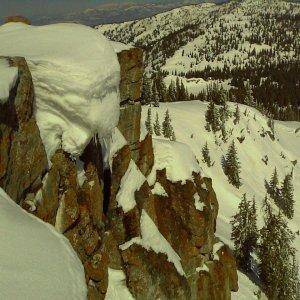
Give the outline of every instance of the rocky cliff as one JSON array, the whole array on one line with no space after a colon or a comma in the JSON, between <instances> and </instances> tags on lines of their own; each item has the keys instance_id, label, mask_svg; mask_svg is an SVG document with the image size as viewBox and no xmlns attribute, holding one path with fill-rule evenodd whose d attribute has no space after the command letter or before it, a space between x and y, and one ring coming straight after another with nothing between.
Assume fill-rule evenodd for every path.
<instances>
[{"instance_id":1,"label":"rocky cliff","mask_svg":"<svg viewBox=\"0 0 300 300\"><path fill-rule=\"evenodd\" d=\"M102 156L102 147L97 136L91 141L79 159L75 160L67 153L60 149L56 151L49 166L34 115L34 90L30 73L25 60L21 58L8 58L11 65L19 67L19 79L6 104L0 106L0 185L9 195L16 202L29 212L54 226L69 239L85 268L89 299L118 299L116 294L112 295L113 283L113 270L118 270L123 277L120 284L126 287L134 299L231 299L231 292L238 289L235 261L228 247L222 244L214 235L218 210L218 203L209 178L204 178L196 172L191 180L174 182L169 179L164 169L155 172L155 182L148 183L147 178L153 169L155 159L151 135L141 135L140 124L141 105L139 101L142 83L142 52L138 49L130 49L118 53L121 69L121 111L119 125L112 142L111 165L109 169L105 168ZM195 196L203 205L203 210L196 209ZM159 187L164 193L154 192Z\"/></svg>"}]
</instances>

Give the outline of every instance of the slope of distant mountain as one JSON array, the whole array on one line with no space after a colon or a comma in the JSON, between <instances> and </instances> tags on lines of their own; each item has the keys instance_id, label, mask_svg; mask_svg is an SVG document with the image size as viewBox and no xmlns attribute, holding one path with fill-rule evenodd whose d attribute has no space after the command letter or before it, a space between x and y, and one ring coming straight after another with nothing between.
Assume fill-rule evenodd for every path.
<instances>
[{"instance_id":1,"label":"slope of distant mountain","mask_svg":"<svg viewBox=\"0 0 300 300\"><path fill-rule=\"evenodd\" d=\"M243 103L245 96L245 82L250 81L255 100L259 103L277 118L295 120L299 120L300 90L299 74L300 70L300 49L299 45L300 31L300 4L279 0L246 0L242 1L233 1L220 5L212 4L200 4L181 7L143 20L126 22L121 24L101 25L96 28L112 40L136 45L146 50L146 63L148 72L162 71L164 76L179 76L195 83L199 79L210 80L218 80L226 83L235 99ZM193 92L197 97L202 88L198 86Z\"/></svg>"},{"instance_id":2,"label":"slope of distant mountain","mask_svg":"<svg viewBox=\"0 0 300 300\"><path fill-rule=\"evenodd\" d=\"M135 1L119 3L108 3L89 8L82 11L64 14L45 16L38 16L33 18L33 22L38 25L60 22L75 22L91 26L99 25L99 23L104 24L117 22L117 23L150 17L156 14L164 12L183 5L199 3L203 2L203 0L179 0L175 1L158 1L141 1L137 2ZM221 0L213 0L215 3Z\"/></svg>"}]
</instances>

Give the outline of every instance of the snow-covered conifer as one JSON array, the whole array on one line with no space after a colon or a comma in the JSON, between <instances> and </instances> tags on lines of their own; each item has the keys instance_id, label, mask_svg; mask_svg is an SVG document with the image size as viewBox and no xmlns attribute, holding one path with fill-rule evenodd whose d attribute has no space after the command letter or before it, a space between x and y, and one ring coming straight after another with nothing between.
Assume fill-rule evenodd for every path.
<instances>
[{"instance_id":1,"label":"snow-covered conifer","mask_svg":"<svg viewBox=\"0 0 300 300\"><path fill-rule=\"evenodd\" d=\"M285 215L290 219L292 219L294 215L294 198L293 191L292 176L291 174L287 174L284 179L281 186L280 193L280 207Z\"/></svg>"},{"instance_id":2,"label":"snow-covered conifer","mask_svg":"<svg viewBox=\"0 0 300 300\"><path fill-rule=\"evenodd\" d=\"M235 255L240 266L245 270L251 270L251 254L255 249L258 237L258 232L256 222L257 217L255 203L254 198L252 202L247 200L246 194L244 194L238 208L238 212L234 215L231 221L232 226L232 230L231 239L234 241Z\"/></svg>"},{"instance_id":3,"label":"snow-covered conifer","mask_svg":"<svg viewBox=\"0 0 300 300\"><path fill-rule=\"evenodd\" d=\"M233 141L229 147L228 151L225 158L223 169L224 169L224 173L227 175L229 182L233 185L238 188L242 185L240 177L240 164L239 160L237 156L237 152L234 141Z\"/></svg>"},{"instance_id":4,"label":"snow-covered conifer","mask_svg":"<svg viewBox=\"0 0 300 300\"><path fill-rule=\"evenodd\" d=\"M294 235L288 227L287 223L281 213L275 215L268 204L265 217L265 225L260 231L260 240L258 250L258 255L260 262L260 278L265 288L266 293L269 299L296 299L298 298L287 297L290 293L291 279L290 281L291 273L291 263L296 250L293 247Z\"/></svg>"},{"instance_id":5,"label":"snow-covered conifer","mask_svg":"<svg viewBox=\"0 0 300 300\"><path fill-rule=\"evenodd\" d=\"M147 118L145 122L146 130L147 128L148 133L152 135L153 134L152 121L152 116L151 107L149 107L147 113Z\"/></svg>"},{"instance_id":6,"label":"snow-covered conifer","mask_svg":"<svg viewBox=\"0 0 300 300\"><path fill-rule=\"evenodd\" d=\"M161 134L161 127L160 125L158 113L156 113L156 119L153 127L155 135L160 136Z\"/></svg>"},{"instance_id":7,"label":"snow-covered conifer","mask_svg":"<svg viewBox=\"0 0 300 300\"><path fill-rule=\"evenodd\" d=\"M202 152L203 160L207 165L209 167L213 166L212 165L212 164L211 160L208 146L207 141L202 149Z\"/></svg>"},{"instance_id":8,"label":"snow-covered conifer","mask_svg":"<svg viewBox=\"0 0 300 300\"><path fill-rule=\"evenodd\" d=\"M240 113L239 106L237 103L236 108L234 114L233 112L234 119L233 121L235 125L239 123L240 121Z\"/></svg>"},{"instance_id":9,"label":"snow-covered conifer","mask_svg":"<svg viewBox=\"0 0 300 300\"><path fill-rule=\"evenodd\" d=\"M171 124L171 120L168 108L166 111L164 120L162 124L162 128L163 136L166 138L171 139L173 134L173 137L175 137L175 135L174 130Z\"/></svg>"}]
</instances>

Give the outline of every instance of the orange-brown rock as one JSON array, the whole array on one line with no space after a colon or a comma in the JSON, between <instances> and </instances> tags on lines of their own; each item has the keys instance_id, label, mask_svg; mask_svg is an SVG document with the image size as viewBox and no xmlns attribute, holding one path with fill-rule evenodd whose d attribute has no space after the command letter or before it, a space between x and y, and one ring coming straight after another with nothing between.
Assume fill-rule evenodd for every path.
<instances>
[{"instance_id":1,"label":"orange-brown rock","mask_svg":"<svg viewBox=\"0 0 300 300\"><path fill-rule=\"evenodd\" d=\"M187 279L179 274L172 263L168 262L166 254L157 253L149 251L138 245L132 245L131 247L123 251L122 252L122 257L124 261L125 271L127 280L127 284L131 292L135 297L137 299L190 299L190 292Z\"/></svg>"},{"instance_id":2,"label":"orange-brown rock","mask_svg":"<svg viewBox=\"0 0 300 300\"><path fill-rule=\"evenodd\" d=\"M26 198L26 194L31 192L31 189L36 189L35 182L40 180L47 170L47 158L37 125L33 114L34 104L34 91L32 78L25 59L21 58L9 58L10 65L18 68L19 72L19 78L15 86L10 93L8 101L0 106L0 185L15 202L19 203Z\"/></svg>"},{"instance_id":3,"label":"orange-brown rock","mask_svg":"<svg viewBox=\"0 0 300 300\"><path fill-rule=\"evenodd\" d=\"M137 165L146 178L150 173L154 164L154 155L153 150L152 139L151 135L147 134L144 140L140 141L138 145L138 155L137 162L136 160Z\"/></svg>"},{"instance_id":4,"label":"orange-brown rock","mask_svg":"<svg viewBox=\"0 0 300 300\"><path fill-rule=\"evenodd\" d=\"M132 48L130 49L121 51L118 55L118 57L121 69L121 74L120 90L121 102L126 101L138 101L141 96L141 92L143 76L143 53L142 49L136 48Z\"/></svg>"},{"instance_id":5,"label":"orange-brown rock","mask_svg":"<svg viewBox=\"0 0 300 300\"><path fill-rule=\"evenodd\" d=\"M17 15L15 16L9 16L5 18L4 23L15 22L19 22L29 25L31 24L31 21L27 18L23 16Z\"/></svg>"}]
</instances>

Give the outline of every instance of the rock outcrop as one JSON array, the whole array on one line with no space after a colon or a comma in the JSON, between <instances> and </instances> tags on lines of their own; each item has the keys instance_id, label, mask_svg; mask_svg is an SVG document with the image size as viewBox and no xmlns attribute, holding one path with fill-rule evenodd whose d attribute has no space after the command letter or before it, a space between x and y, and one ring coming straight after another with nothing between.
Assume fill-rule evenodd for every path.
<instances>
[{"instance_id":1,"label":"rock outcrop","mask_svg":"<svg viewBox=\"0 0 300 300\"><path fill-rule=\"evenodd\" d=\"M210 180L194 172L193 179L185 182L172 182L166 178L166 170L156 171L156 181L164 190L166 194L157 194L153 192L154 184L150 186L146 178L150 173L154 165L154 154L151 135L141 138L140 126L141 106L138 100L141 94L142 62L142 52L136 48L119 53L122 74L121 91L122 102L120 120L118 128L128 143L117 150L113 157L110 170L104 170L101 146L96 136L89 144L80 158L76 160L59 148L53 156L49 167L33 112L34 102L34 92L31 77L24 58L11 58L10 63L19 68L19 80L11 94L8 102L0 107L0 186L18 203L26 210L52 225L67 237L84 265L89 294L88 299L104 299L108 286L108 268L124 271L127 288L135 299L230 299L231 292L238 289L235 261L228 247L220 243L214 235L218 210L218 203ZM155 247L151 241L151 236L146 239L147 230L141 219L146 215L152 221L151 225L169 250L164 251ZM195 194L203 204L203 211L195 207ZM121 200L122 195L131 203L125 205ZM135 189L128 188L133 180Z\"/></svg>"}]
</instances>

